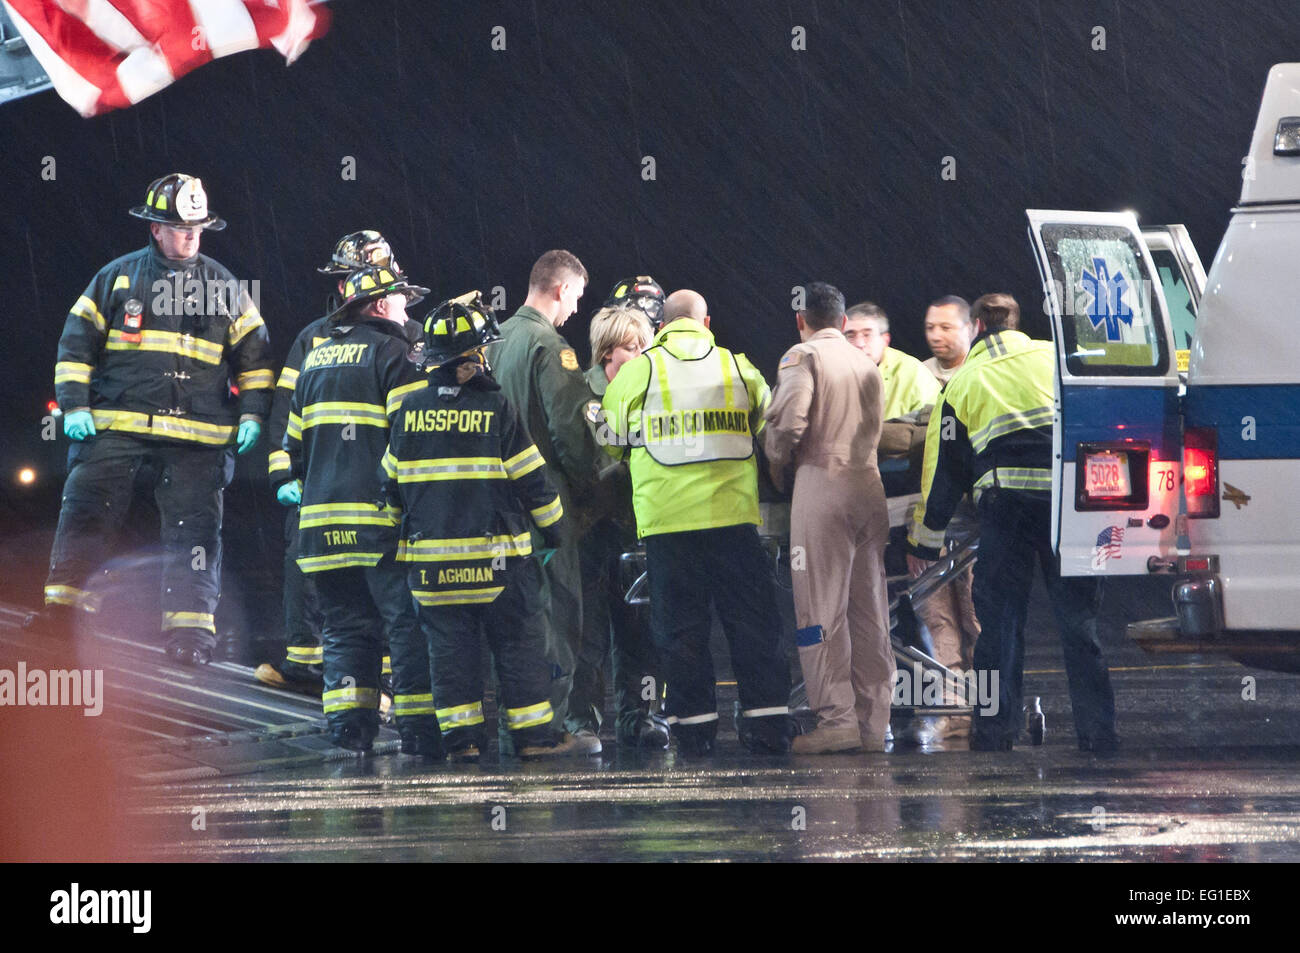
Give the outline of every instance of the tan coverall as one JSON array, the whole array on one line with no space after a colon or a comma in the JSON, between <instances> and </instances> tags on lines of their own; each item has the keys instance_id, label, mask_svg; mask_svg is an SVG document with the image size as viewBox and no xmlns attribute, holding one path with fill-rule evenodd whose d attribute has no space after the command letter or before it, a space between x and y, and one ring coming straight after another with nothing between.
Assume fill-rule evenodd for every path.
<instances>
[{"instance_id":1,"label":"tan coverall","mask_svg":"<svg viewBox=\"0 0 1300 953\"><path fill-rule=\"evenodd\" d=\"M895 663L889 640L887 591L883 557L889 531L888 512L875 456L884 412L880 371L866 355L848 343L840 331L824 328L787 352L781 360L774 397L767 413L765 448L775 482L784 487L787 468L794 467L791 519L791 564L800 660L811 708L819 715L819 727L842 728L857 723L865 746L877 749L882 746L889 721Z\"/></svg>"}]
</instances>

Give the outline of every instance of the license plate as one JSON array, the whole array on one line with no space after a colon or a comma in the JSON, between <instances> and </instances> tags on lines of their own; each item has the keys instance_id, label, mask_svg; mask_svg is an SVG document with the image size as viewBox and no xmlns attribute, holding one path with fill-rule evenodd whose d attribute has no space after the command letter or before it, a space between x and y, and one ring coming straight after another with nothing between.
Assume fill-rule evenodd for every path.
<instances>
[{"instance_id":1,"label":"license plate","mask_svg":"<svg viewBox=\"0 0 1300 953\"><path fill-rule=\"evenodd\" d=\"M1128 497L1131 493L1131 485L1128 454L1120 452L1087 453L1085 467L1085 487L1088 497Z\"/></svg>"}]
</instances>

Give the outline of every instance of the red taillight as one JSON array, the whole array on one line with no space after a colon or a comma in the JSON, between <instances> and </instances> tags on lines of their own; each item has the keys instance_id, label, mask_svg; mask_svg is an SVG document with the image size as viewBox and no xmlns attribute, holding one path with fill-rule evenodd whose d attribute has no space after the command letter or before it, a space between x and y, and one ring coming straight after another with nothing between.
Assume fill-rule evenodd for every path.
<instances>
[{"instance_id":1,"label":"red taillight","mask_svg":"<svg viewBox=\"0 0 1300 953\"><path fill-rule=\"evenodd\" d=\"M1187 516L1194 518L1211 518L1220 516L1219 499L1219 481L1217 465L1217 432L1211 428L1187 428L1184 433L1183 470L1184 491L1187 505Z\"/></svg>"}]
</instances>

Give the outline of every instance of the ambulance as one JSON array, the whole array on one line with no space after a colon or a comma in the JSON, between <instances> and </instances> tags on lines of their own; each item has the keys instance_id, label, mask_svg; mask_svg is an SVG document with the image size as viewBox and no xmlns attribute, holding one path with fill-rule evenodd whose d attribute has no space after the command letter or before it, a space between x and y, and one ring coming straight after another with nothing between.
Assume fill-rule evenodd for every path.
<instances>
[{"instance_id":1,"label":"ambulance","mask_svg":"<svg viewBox=\"0 0 1300 953\"><path fill-rule=\"evenodd\" d=\"M1028 210L1030 243L1037 259L1057 350L1053 533L1063 575L1169 576L1172 590L1172 616L1130 624L1128 634L1152 651L1219 651L1253 664L1294 671L1300 668L1300 344L1300 63L1274 65L1268 75L1243 177L1241 196L1207 276L1182 226L1143 230L1133 214Z\"/></svg>"}]
</instances>

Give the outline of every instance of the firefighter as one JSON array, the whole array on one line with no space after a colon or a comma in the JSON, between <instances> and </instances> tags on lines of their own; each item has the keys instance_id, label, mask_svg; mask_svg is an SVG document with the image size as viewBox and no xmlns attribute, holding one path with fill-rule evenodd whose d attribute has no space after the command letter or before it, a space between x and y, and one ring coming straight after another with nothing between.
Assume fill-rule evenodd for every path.
<instances>
[{"instance_id":1,"label":"firefighter","mask_svg":"<svg viewBox=\"0 0 1300 953\"><path fill-rule=\"evenodd\" d=\"M499 715L520 758L592 753L571 734L560 735L549 699L550 669L545 656L545 630L540 561L532 547L530 526L535 526L552 553L559 540L564 508L540 453L493 378L483 355L483 346L500 337L494 316L478 302L444 301L425 321L425 362L430 371L429 387L406 398L396 415L383 465L385 501L403 510L399 559L405 563L434 668L437 716L448 752L454 761L477 761L486 743L483 701L482 638L486 636L497 674Z\"/></svg>"},{"instance_id":2,"label":"firefighter","mask_svg":"<svg viewBox=\"0 0 1300 953\"><path fill-rule=\"evenodd\" d=\"M608 387L603 402L607 432L601 441L611 455L629 458L638 535L645 540L651 603L651 627L667 685L666 711L679 747L689 757L713 752L718 719L710 645L711 605L715 605L728 639L739 688L738 731L742 745L755 752L788 752L792 727L789 712L790 672L780 646L781 622L776 603L774 575L756 531L759 515L754 438L762 432L770 390L748 359L715 345L705 299L693 290L679 290L665 301L665 323L647 352L625 364Z\"/></svg>"},{"instance_id":3,"label":"firefighter","mask_svg":"<svg viewBox=\"0 0 1300 953\"><path fill-rule=\"evenodd\" d=\"M441 747L430 688L431 675L403 570L396 564L397 514L380 504L379 464L387 447L389 422L405 395L425 387L425 376L409 358L405 328L407 304L420 301L429 289L413 286L388 266L363 267L344 280L342 306L330 316L329 338L305 354L296 380L284 442L294 480L301 480L297 563L304 573L314 576L323 622L324 708L334 744L353 750L369 750L378 731L383 639L386 630L393 659L394 713L404 753L440 757Z\"/></svg>"},{"instance_id":4,"label":"firefighter","mask_svg":"<svg viewBox=\"0 0 1300 953\"><path fill-rule=\"evenodd\" d=\"M272 449L268 457L268 477L277 501L285 507L284 609L285 633L284 658L277 664L263 663L255 670L254 679L271 686L320 695L322 651L319 635L319 612L311 576L303 573L296 563L301 484L291 478L289 454L281 448L289 414L289 408L302 361L308 351L329 339L330 316L322 316L304 327L293 341L278 379L267 431ZM327 299L326 312L335 312L340 304L344 278L353 271L369 266L387 266L400 276L402 272L383 236L378 231L364 230L344 235L336 244L329 262L317 272L337 277L335 293ZM407 321L407 340L411 328L420 328L417 322ZM386 657L385 675L392 670Z\"/></svg>"},{"instance_id":5,"label":"firefighter","mask_svg":"<svg viewBox=\"0 0 1300 953\"><path fill-rule=\"evenodd\" d=\"M506 399L516 408L548 467L566 510L573 512L572 500L590 492L600 456L585 416L591 397L574 350L557 330L575 311L588 279L586 269L572 253L556 249L542 254L530 272L528 295L522 307L501 325L501 340L492 346L489 356ZM543 569L547 628L547 654L552 666L551 704L558 720L595 754L601 751L601 743L584 709L589 706L582 699L569 711L576 651L582 636L581 572L576 528L565 523L557 548Z\"/></svg>"},{"instance_id":6,"label":"firefighter","mask_svg":"<svg viewBox=\"0 0 1300 953\"><path fill-rule=\"evenodd\" d=\"M199 252L202 231L223 229L226 223L211 211L200 179L174 172L151 183L144 202L129 213L149 223L149 246L112 261L99 272L69 312L58 348L54 385L71 446L67 480L44 593L46 609L28 623L55 636L71 634L83 612L95 612L100 596L94 585L129 507L135 473L144 468L156 473L153 487L161 518L163 549L161 610L166 651L172 659L188 666L208 663L216 642L214 616L219 597L223 490L233 475L232 446L245 455L255 444L270 406L273 380L266 327L255 303L225 267Z\"/></svg>"},{"instance_id":7,"label":"firefighter","mask_svg":"<svg viewBox=\"0 0 1300 953\"><path fill-rule=\"evenodd\" d=\"M650 276L643 275L622 280L615 285L603 304L603 309L612 309L627 305L637 308L643 313L650 324L652 334L658 332L663 322L665 295L661 286Z\"/></svg>"},{"instance_id":8,"label":"firefighter","mask_svg":"<svg viewBox=\"0 0 1300 953\"><path fill-rule=\"evenodd\" d=\"M939 556L946 527L963 495L973 489L980 520L979 559L974 568L973 597L981 632L974 651L975 670L999 672L997 711L976 711L970 737L970 750L1012 750L1022 721L1024 629L1035 561L1041 568L1062 637L1073 715L1081 751L1113 751L1117 745L1113 691L1096 627L1101 595L1100 578L1062 578L1051 541L1054 351L1050 342L1033 341L1019 331L1019 306L1009 294L989 294L975 301L970 315L986 329L977 336L964 363L948 382L931 416L926 441L921 504L916 508L909 534L909 569L917 577Z\"/></svg>"}]
</instances>

